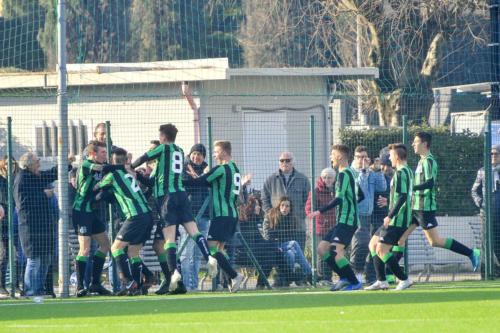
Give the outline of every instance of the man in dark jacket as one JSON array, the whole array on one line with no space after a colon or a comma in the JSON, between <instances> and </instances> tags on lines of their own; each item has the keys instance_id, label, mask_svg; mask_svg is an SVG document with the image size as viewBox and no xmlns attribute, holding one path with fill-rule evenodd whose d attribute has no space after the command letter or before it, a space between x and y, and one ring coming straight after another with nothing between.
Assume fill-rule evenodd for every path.
<instances>
[{"instance_id":1,"label":"man in dark jacket","mask_svg":"<svg viewBox=\"0 0 500 333\"><path fill-rule=\"evenodd\" d=\"M29 152L21 156L19 162L20 170L16 176L14 182L14 198L19 218L19 235L22 247L27 259L27 264L24 279L25 296L33 296L42 294L48 267L50 266L54 250L55 241L53 232L54 228L53 224L54 222L49 199L45 191L48 185L57 179L57 166L47 171L40 171L40 160L36 154Z\"/></svg>"},{"instance_id":2,"label":"man in dark jacket","mask_svg":"<svg viewBox=\"0 0 500 333\"><path fill-rule=\"evenodd\" d=\"M500 276L500 195L500 145L494 145L491 150L492 176L491 174L492 188L492 192L491 199L492 207L491 212L493 249L495 257L495 275ZM477 176L471 190L471 194L475 204L480 210L481 221L485 227L485 216L484 212L485 202L485 193L486 188L485 181L485 173L484 168L480 168L477 173ZM481 269L482 275L484 271Z\"/></svg>"},{"instance_id":3,"label":"man in dark jacket","mask_svg":"<svg viewBox=\"0 0 500 333\"><path fill-rule=\"evenodd\" d=\"M201 253L193 241L188 241L187 245L180 256L183 279L184 284L188 290L194 290L198 289L198 275L202 257ZM189 154L186 159L183 174L183 179L192 179L192 177L187 171L195 172L199 177L203 174L208 165L205 161L206 155L206 147L202 144L195 144L191 149ZM208 197L208 189L206 186L194 185L188 185L185 187L191 202L193 217L197 215L203 207L204 202ZM203 213L197 221L198 230L207 238L209 224L209 210L208 205L205 205ZM183 244L190 237L183 227L178 229L181 236L179 244Z\"/></svg>"}]
</instances>

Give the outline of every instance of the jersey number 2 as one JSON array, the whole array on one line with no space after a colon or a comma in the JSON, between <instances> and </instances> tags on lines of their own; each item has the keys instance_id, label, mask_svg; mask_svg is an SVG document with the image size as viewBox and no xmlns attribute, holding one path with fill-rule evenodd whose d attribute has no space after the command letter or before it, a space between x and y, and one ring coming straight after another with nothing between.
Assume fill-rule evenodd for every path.
<instances>
[{"instance_id":1,"label":"jersey number 2","mask_svg":"<svg viewBox=\"0 0 500 333\"><path fill-rule=\"evenodd\" d=\"M136 180L131 174L126 174L125 177L130 180L131 184L131 187L134 192L137 192L141 190L139 186L137 185Z\"/></svg>"}]
</instances>

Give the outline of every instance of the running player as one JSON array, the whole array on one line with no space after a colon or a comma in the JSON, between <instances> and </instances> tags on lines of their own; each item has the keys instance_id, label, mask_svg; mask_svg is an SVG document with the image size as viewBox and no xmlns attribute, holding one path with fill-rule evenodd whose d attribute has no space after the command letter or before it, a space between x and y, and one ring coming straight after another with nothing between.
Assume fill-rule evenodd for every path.
<instances>
[{"instance_id":1,"label":"running player","mask_svg":"<svg viewBox=\"0 0 500 333\"><path fill-rule=\"evenodd\" d=\"M413 172L407 167L407 148L403 143L389 144L390 154L390 159L396 170L390 186L389 211L388 215L384 219L384 223L375 233L370 241L369 246L375 269L377 281L364 290L385 290L390 288L385 275L385 265L389 266L400 282L395 290L403 290L411 286L412 282L398 264L398 260L394 255L392 251L393 246L397 246L398 242L405 232L410 224L411 220L411 205L413 177Z\"/></svg>"},{"instance_id":2,"label":"running player","mask_svg":"<svg viewBox=\"0 0 500 333\"><path fill-rule=\"evenodd\" d=\"M419 226L421 226L427 239L432 247L436 247L445 248L459 254L466 256L471 260L473 271L476 272L480 265L480 249L472 249L451 238L441 238L436 228L438 225L436 218L437 202L436 204L438 166L436 161L430 151L432 136L426 132L418 132L415 136L412 146L415 153L419 155L420 159L416 170L413 189L413 200L412 205L413 213L412 224L405 233L399 242L399 247L404 249L405 242L411 233ZM401 250L399 257L404 254Z\"/></svg>"},{"instance_id":3,"label":"running player","mask_svg":"<svg viewBox=\"0 0 500 333\"><path fill-rule=\"evenodd\" d=\"M230 141L215 141L214 146L213 156L218 165L207 173L200 177L196 173L190 172L193 179L183 181L187 185L193 185L198 184L211 186L212 192L212 207L213 217L210 224L208 235L208 242L211 255L216 258L221 268L228 276L231 280L229 287L230 292L237 292L244 278L242 274L236 272L228 260L227 255L224 250L225 243L231 239L236 231L238 216L237 201L239 197L241 185L241 176L238 168L232 160L232 149Z\"/></svg>"},{"instance_id":4,"label":"running player","mask_svg":"<svg viewBox=\"0 0 500 333\"><path fill-rule=\"evenodd\" d=\"M159 140L161 144L155 148L147 152L131 165L135 168L148 161L156 160L157 162L153 177L153 195L157 200L161 216L164 224L162 230L163 237L165 242L164 247L166 251L166 260L169 272L166 277L166 279L171 291L176 290L178 285L181 281L182 277L177 267L177 251L176 234L178 225L182 225L188 233L197 244L202 254L208 263L209 276L215 277L217 273L217 260L210 255L209 248L206 238L199 231L193 217L190 202L182 182L182 175L184 164L184 152L175 142L178 130L173 124L160 125L159 133L160 131ZM156 242L161 242L162 240L156 237Z\"/></svg>"},{"instance_id":5,"label":"running player","mask_svg":"<svg viewBox=\"0 0 500 333\"><path fill-rule=\"evenodd\" d=\"M349 148L344 145L335 145L332 147L331 158L332 166L338 170L338 174L336 182L336 198L327 205L308 215L308 218L313 218L337 206L336 215L336 226L328 232L318 246L318 253L334 272L336 272L340 278L339 282L330 289L333 291L343 290L346 291L358 290L362 288L362 284L356 277L345 255L345 248L350 245L353 236L359 226L359 219L357 203L364 198L363 192L359 190L355 180L356 176L355 172L349 167Z\"/></svg>"}]
</instances>

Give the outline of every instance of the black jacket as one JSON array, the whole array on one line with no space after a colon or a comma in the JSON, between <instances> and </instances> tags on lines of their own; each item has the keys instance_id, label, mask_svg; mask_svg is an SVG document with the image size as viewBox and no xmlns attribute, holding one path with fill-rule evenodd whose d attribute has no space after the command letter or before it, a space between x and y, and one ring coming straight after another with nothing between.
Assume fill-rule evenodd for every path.
<instances>
[{"instance_id":1,"label":"black jacket","mask_svg":"<svg viewBox=\"0 0 500 333\"><path fill-rule=\"evenodd\" d=\"M193 215L196 216L201 208L206 198L208 198L209 192L208 188L206 186L194 185L186 185L185 188L191 202ZM188 180L193 179L187 172L187 166L189 165L193 168L197 175L202 176L204 170L208 165L205 161L201 165L197 165L188 159L187 158L184 166L183 179ZM208 205L202 217L209 218L210 205Z\"/></svg>"},{"instance_id":2,"label":"black jacket","mask_svg":"<svg viewBox=\"0 0 500 333\"><path fill-rule=\"evenodd\" d=\"M55 236L54 229L54 222L50 202L44 191L48 185L57 179L57 166L49 170L40 172L39 176L27 170L20 170L17 174L14 180L14 199L18 213L19 225L19 235L22 247L24 252L27 257L32 258L41 255L51 255L54 251Z\"/></svg>"}]
</instances>

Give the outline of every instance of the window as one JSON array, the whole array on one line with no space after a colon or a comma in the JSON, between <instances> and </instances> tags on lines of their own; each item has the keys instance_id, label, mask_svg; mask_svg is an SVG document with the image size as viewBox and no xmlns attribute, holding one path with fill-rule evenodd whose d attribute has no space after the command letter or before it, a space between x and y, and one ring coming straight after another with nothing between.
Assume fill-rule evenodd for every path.
<instances>
[{"instance_id":1,"label":"window","mask_svg":"<svg viewBox=\"0 0 500 333\"><path fill-rule=\"evenodd\" d=\"M58 146L58 127L55 121L43 121L42 123L35 126L35 148L37 153L41 158L52 159L57 158ZM88 126L80 120L75 121L70 120L68 124L69 154L76 156L80 155L84 149L88 141Z\"/></svg>"}]
</instances>

